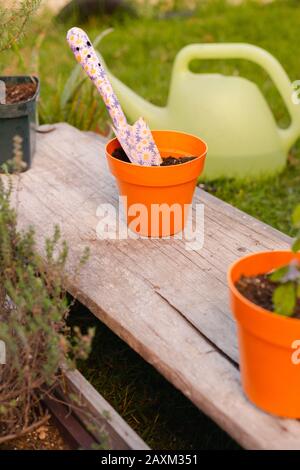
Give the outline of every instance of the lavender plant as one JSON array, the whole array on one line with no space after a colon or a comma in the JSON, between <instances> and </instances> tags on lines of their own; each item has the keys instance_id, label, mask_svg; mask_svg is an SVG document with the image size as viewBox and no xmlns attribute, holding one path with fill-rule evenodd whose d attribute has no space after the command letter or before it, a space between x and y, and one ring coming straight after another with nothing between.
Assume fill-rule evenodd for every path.
<instances>
[{"instance_id":1,"label":"lavender plant","mask_svg":"<svg viewBox=\"0 0 300 470\"><path fill-rule=\"evenodd\" d=\"M52 237L45 240L45 251L42 257L37 253L33 228L23 232L18 231L16 211L11 207L10 200L12 185L5 186L0 177L0 340L6 345L6 364L0 366L0 444L33 430L48 418L41 402L45 396L52 397L52 392L63 380L60 367L63 363L65 368L73 367L77 358L84 358L88 355L94 330L90 330L83 336L78 328L72 334L66 324L66 320L70 307L64 287L65 281L65 264L67 260L68 250L66 243L60 240L60 230L56 227ZM88 253L84 252L78 263L78 268L87 261Z\"/></svg>"},{"instance_id":2,"label":"lavender plant","mask_svg":"<svg viewBox=\"0 0 300 470\"><path fill-rule=\"evenodd\" d=\"M41 2L41 0L22 0L19 2L12 2L8 7L6 2L0 1L0 52L11 48L17 43L23 34L27 24L31 16L37 9Z\"/></svg>"}]
</instances>

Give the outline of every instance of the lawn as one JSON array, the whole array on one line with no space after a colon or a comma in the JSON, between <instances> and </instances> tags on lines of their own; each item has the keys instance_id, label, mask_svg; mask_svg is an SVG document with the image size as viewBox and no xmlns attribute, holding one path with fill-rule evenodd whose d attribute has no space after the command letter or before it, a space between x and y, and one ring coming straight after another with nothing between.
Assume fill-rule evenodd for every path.
<instances>
[{"instance_id":1,"label":"lawn","mask_svg":"<svg viewBox=\"0 0 300 470\"><path fill-rule=\"evenodd\" d=\"M159 105L164 105L167 98L172 64L177 52L185 45L195 42L249 42L265 48L276 56L285 68L292 81L300 78L300 56L298 50L298 36L300 20L300 6L298 0L284 0L265 5L249 2L233 8L222 1L198 2L200 6L191 16L180 12L166 16L158 16L154 13L141 17L120 16L92 18L84 26L92 39L107 28L113 27L114 31L105 37L98 46L108 65L118 77L144 97ZM215 448L234 447L233 443L192 405L160 377L156 372L102 325L98 323L97 340L90 360L81 366L86 376L109 400L152 446L168 448ZM23 72L38 73L42 82L40 110L41 122L55 122L65 120L83 129L108 131L106 111L89 83L85 82L66 104L62 98L67 91L65 85L74 67L74 59L65 41L66 29L72 25L53 22L44 16L33 22L20 48L4 55L0 68L5 73ZM252 182L248 181L216 180L205 184L205 188L222 199L287 233L292 234L289 222L292 209L300 200L300 146L299 141L290 153L286 169L279 175L264 181ZM233 61L199 62L195 61L192 65L194 71L217 71L226 74L240 74L256 81L267 98L279 124L285 127L289 121L286 110L270 79L257 67L249 63ZM77 321L82 323L81 312L77 313Z\"/></svg>"}]
</instances>

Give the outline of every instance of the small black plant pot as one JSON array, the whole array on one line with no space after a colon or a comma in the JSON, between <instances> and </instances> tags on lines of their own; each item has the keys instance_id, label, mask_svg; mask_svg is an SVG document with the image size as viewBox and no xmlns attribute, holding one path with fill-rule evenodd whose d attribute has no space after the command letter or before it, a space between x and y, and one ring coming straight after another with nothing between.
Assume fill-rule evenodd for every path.
<instances>
[{"instance_id":1,"label":"small black plant pot","mask_svg":"<svg viewBox=\"0 0 300 470\"><path fill-rule=\"evenodd\" d=\"M36 105L39 94L39 79L35 77L23 76L0 76L0 80L6 83L6 85L28 83L34 80L36 84L36 89L34 95L26 101L10 104L0 104L0 165L12 160L17 153L22 156L22 170L29 169L35 152L36 144L37 110Z\"/></svg>"}]
</instances>

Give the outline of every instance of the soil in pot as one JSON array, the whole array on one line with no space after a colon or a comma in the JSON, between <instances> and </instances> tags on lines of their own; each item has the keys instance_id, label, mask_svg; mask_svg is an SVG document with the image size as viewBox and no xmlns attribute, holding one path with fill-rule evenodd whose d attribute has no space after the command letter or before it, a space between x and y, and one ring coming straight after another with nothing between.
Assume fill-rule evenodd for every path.
<instances>
[{"instance_id":1,"label":"soil in pot","mask_svg":"<svg viewBox=\"0 0 300 470\"><path fill-rule=\"evenodd\" d=\"M176 158L172 156L168 156L168 157L163 158L163 161L160 166L170 166L175 165L182 164L195 159L196 158L198 157L194 156L188 156L177 158ZM128 163L132 163L131 162L123 149L124 148L119 147L112 152L112 156L117 159Z\"/></svg>"},{"instance_id":2,"label":"soil in pot","mask_svg":"<svg viewBox=\"0 0 300 470\"><path fill-rule=\"evenodd\" d=\"M28 82L24 83L8 84L6 86L6 104L12 104L25 102L31 99L35 95L37 86L35 82Z\"/></svg>"},{"instance_id":3,"label":"soil in pot","mask_svg":"<svg viewBox=\"0 0 300 470\"><path fill-rule=\"evenodd\" d=\"M271 312L274 312L274 307L272 299L274 291L279 284L272 281L268 278L267 274L263 274L255 276L243 276L237 281L235 285L239 292L246 298L255 304ZM292 318L300 319L300 302L298 301L296 305L294 315L293 313Z\"/></svg>"}]
</instances>

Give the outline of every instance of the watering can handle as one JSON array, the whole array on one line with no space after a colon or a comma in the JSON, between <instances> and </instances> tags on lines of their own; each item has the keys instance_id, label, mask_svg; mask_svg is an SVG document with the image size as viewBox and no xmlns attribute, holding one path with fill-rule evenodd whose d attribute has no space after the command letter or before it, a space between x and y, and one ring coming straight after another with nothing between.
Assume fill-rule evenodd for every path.
<instances>
[{"instance_id":1,"label":"watering can handle","mask_svg":"<svg viewBox=\"0 0 300 470\"><path fill-rule=\"evenodd\" d=\"M279 62L269 53L263 49L249 44L239 43L229 43L225 44L194 44L184 47L177 55L174 65L174 73L185 72L189 70L189 64L193 59L243 59L251 61L257 64L267 71L277 88L289 112L292 121L289 129L279 129L284 148L286 152L293 143L300 131L300 107L294 104L292 100L292 94L293 90L291 82L288 76Z\"/></svg>"}]
</instances>

